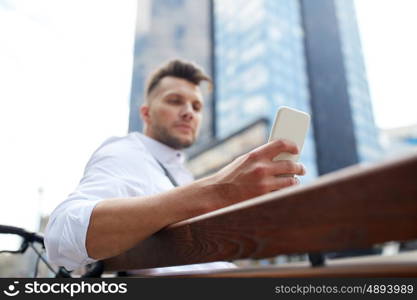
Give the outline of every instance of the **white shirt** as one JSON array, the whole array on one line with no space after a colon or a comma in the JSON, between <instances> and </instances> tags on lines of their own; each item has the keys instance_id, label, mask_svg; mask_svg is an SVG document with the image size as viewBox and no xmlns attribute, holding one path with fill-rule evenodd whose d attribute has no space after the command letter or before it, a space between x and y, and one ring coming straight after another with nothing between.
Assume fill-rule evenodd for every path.
<instances>
[{"instance_id":1,"label":"white shirt","mask_svg":"<svg viewBox=\"0 0 417 300\"><path fill-rule=\"evenodd\" d=\"M185 157L183 152L171 148L138 132L134 132L120 138L111 138L104 142L93 154L86 166L83 177L75 191L52 212L45 233L45 243L48 259L56 265L63 266L69 270L73 270L95 261L87 255L85 246L86 234L91 214L96 204L104 199L115 198L135 197L156 194L172 189L173 185L164 172L157 160L164 166L179 185L183 185L193 181L193 176L184 166ZM235 265L225 262L153 269L146 274L158 274L166 270L170 272L233 267Z\"/></svg>"}]
</instances>

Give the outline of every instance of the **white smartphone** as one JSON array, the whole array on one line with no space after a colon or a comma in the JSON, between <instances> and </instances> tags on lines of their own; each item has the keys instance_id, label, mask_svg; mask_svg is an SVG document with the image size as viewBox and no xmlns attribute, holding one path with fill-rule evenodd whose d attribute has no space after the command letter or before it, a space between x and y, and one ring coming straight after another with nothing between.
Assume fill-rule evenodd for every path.
<instances>
[{"instance_id":1,"label":"white smartphone","mask_svg":"<svg viewBox=\"0 0 417 300\"><path fill-rule=\"evenodd\" d=\"M270 134L269 141L280 139L285 139L290 140L298 146L299 150L299 154L296 155L288 153L281 153L274 158L273 161L282 160L289 160L297 162L301 153L304 143L305 138L309 127L310 121L310 114L285 106L281 106L276 115L273 127Z\"/></svg>"}]
</instances>

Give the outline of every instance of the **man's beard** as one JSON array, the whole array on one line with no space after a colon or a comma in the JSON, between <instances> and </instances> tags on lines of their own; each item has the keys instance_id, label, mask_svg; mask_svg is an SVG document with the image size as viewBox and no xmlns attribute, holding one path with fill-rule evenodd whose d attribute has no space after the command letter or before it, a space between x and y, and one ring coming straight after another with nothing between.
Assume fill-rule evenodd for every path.
<instances>
[{"instance_id":1,"label":"man's beard","mask_svg":"<svg viewBox=\"0 0 417 300\"><path fill-rule=\"evenodd\" d=\"M181 139L170 134L168 129L164 127L153 125L152 130L154 134L154 138L160 142L172 148L177 150L187 148L191 146L195 141L195 137L190 141L182 141Z\"/></svg>"}]
</instances>

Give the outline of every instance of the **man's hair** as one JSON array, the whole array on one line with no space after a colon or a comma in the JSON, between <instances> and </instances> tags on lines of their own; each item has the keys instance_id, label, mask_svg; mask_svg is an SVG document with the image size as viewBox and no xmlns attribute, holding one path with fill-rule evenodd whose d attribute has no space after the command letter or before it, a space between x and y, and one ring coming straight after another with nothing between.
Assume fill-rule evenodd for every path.
<instances>
[{"instance_id":1,"label":"man's hair","mask_svg":"<svg viewBox=\"0 0 417 300\"><path fill-rule=\"evenodd\" d=\"M211 87L212 83L211 78L206 74L204 72L200 67L195 64L191 62L175 59L168 62L157 69L154 72L149 78L146 88L146 96L148 96L156 87L161 80L165 77L170 76L178 78L184 79L196 85L199 85L201 81L207 81Z\"/></svg>"}]
</instances>

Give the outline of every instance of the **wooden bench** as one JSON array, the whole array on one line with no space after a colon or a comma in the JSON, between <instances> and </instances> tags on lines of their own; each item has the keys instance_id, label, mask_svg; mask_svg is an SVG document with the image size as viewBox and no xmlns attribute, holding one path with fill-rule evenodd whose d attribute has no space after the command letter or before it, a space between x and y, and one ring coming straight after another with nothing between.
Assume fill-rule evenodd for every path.
<instances>
[{"instance_id":1,"label":"wooden bench","mask_svg":"<svg viewBox=\"0 0 417 300\"><path fill-rule=\"evenodd\" d=\"M105 271L111 271L172 266L225 260L229 261L251 258L268 258L283 254L337 251L371 247L376 244L391 241L404 241L417 239L417 151L398 159L370 165L357 165L328 174L307 185L289 188L268 194L172 225L156 233L123 254L104 261ZM337 260L327 262L325 266L313 269L307 265L287 266L268 268L241 268L233 270L197 272L182 275L186 276L245 277L344 276L417 276L417 255L404 255L402 259L384 258L385 257Z\"/></svg>"}]
</instances>

